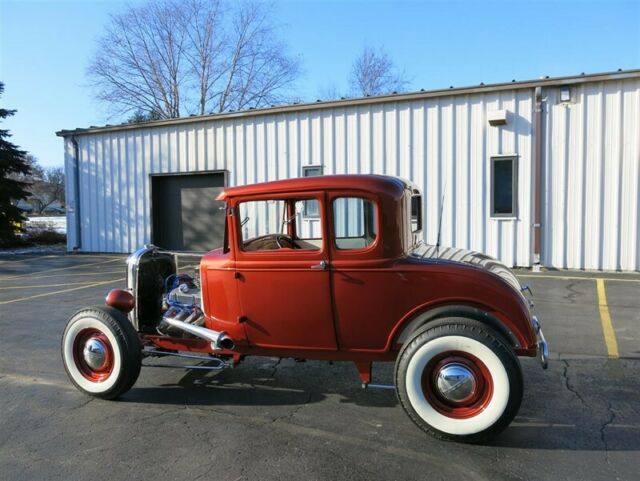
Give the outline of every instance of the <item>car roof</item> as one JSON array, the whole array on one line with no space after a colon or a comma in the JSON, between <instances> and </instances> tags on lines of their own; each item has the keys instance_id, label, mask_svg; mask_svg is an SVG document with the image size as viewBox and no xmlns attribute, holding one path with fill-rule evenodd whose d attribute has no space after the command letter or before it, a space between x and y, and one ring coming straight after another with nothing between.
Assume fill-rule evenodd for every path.
<instances>
[{"instance_id":1,"label":"car roof","mask_svg":"<svg viewBox=\"0 0 640 481\"><path fill-rule=\"evenodd\" d=\"M280 194L290 192L294 193L308 191L341 190L359 190L398 198L402 196L405 189L417 190L416 186L410 182L398 177L368 174L360 174L356 175L325 175L288 179L226 188L216 199L223 201L233 197L263 194Z\"/></svg>"}]
</instances>

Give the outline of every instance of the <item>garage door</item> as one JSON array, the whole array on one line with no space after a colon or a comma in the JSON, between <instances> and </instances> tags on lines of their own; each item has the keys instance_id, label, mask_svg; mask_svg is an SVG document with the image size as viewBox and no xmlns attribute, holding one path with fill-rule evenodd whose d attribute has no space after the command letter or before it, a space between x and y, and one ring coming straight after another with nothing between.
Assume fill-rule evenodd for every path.
<instances>
[{"instance_id":1,"label":"garage door","mask_svg":"<svg viewBox=\"0 0 640 481\"><path fill-rule=\"evenodd\" d=\"M224 204L214 200L224 187L225 179L224 173L208 173L204 174L172 175L151 176L152 209L152 243L162 248L181 251L208 251L223 245L225 212L219 208Z\"/></svg>"}]
</instances>

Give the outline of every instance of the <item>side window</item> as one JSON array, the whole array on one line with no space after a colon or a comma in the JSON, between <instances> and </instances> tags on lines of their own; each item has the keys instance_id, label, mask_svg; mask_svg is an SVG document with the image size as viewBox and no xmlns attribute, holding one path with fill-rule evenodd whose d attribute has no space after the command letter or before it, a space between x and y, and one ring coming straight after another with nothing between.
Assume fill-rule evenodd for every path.
<instances>
[{"instance_id":1,"label":"side window","mask_svg":"<svg viewBox=\"0 0 640 481\"><path fill-rule=\"evenodd\" d=\"M375 204L370 200L357 197L342 197L334 200L333 205L334 230L336 238L334 243L338 249L363 249L373 244L377 236L377 217Z\"/></svg>"},{"instance_id":2,"label":"side window","mask_svg":"<svg viewBox=\"0 0 640 481\"><path fill-rule=\"evenodd\" d=\"M264 200L243 202L238 205L238 216L240 224L240 233L241 249L248 252L257 251L271 251L283 249L296 250L322 250L322 238L321 225L319 221L312 225L303 221L305 205L312 203L320 211L318 199L291 199L279 200Z\"/></svg>"},{"instance_id":3,"label":"side window","mask_svg":"<svg viewBox=\"0 0 640 481\"><path fill-rule=\"evenodd\" d=\"M517 215L517 162L515 157L493 157L491 161L491 217L509 217Z\"/></svg>"}]
</instances>

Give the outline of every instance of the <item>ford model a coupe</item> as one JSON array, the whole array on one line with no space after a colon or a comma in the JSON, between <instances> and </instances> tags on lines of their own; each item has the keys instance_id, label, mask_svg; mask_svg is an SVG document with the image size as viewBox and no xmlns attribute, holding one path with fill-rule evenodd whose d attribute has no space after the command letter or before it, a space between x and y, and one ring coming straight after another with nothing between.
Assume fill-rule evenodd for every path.
<instances>
[{"instance_id":1,"label":"ford model a coupe","mask_svg":"<svg viewBox=\"0 0 640 481\"><path fill-rule=\"evenodd\" d=\"M315 177L228 188L218 198L226 212L224 246L202 256L192 276L177 267L179 255L148 245L128 257L128 289L115 289L108 294L105 306L81 309L69 321L62 338L62 357L70 379L78 389L90 395L112 400L130 389L138 377L143 356L176 356L206 360L211 368L222 369L237 364L247 356L270 356L303 359L354 361L364 387L370 385L372 361L395 361L395 387L401 405L418 427L439 438L471 442L482 442L506 427L518 411L524 388L518 356L538 357L546 368L548 348L530 304L511 269L484 254L423 244L422 240L422 197L414 185L394 177L363 175Z\"/></svg>"}]
</instances>

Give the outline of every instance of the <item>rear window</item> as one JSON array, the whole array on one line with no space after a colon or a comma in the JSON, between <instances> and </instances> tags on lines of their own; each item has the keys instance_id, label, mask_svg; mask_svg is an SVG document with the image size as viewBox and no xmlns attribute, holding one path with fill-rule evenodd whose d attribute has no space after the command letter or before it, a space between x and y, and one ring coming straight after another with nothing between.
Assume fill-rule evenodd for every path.
<instances>
[{"instance_id":1,"label":"rear window","mask_svg":"<svg viewBox=\"0 0 640 481\"><path fill-rule=\"evenodd\" d=\"M412 233L419 233L422 229L422 195L413 195L411 198L411 229Z\"/></svg>"}]
</instances>

